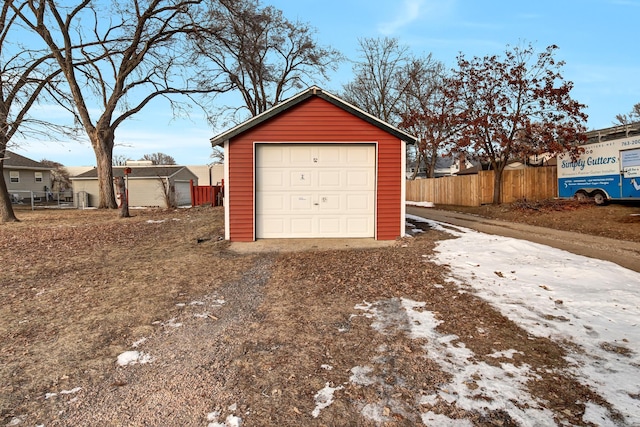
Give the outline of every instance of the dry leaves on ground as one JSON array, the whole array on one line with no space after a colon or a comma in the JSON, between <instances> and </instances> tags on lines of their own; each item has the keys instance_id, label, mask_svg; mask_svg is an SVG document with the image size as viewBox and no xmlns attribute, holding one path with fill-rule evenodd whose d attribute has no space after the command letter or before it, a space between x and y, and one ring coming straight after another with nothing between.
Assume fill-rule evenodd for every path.
<instances>
[{"instance_id":1,"label":"dry leaves on ground","mask_svg":"<svg viewBox=\"0 0 640 427\"><path fill-rule=\"evenodd\" d=\"M409 320L398 308L402 299L419 301L442 322L437 329L443 334L458 336L480 361L499 366L501 360L488 356L502 350L516 350L511 364L528 364L539 377L527 385L530 393L546 404L559 422L582 425L583 402L602 399L564 372L566 348L543 338L533 338L460 285L446 281L446 268L429 261L436 240L448 237L432 230L388 248L243 255L231 253L222 238L222 209L193 209L174 211L136 211L131 219L118 219L115 212L89 211L24 213L22 223L0 226L0 299L0 332L3 337L0 373L0 420L5 423L18 419L29 425L157 425L202 426L212 419L240 415L247 426L348 425L414 425L420 422L420 396L432 393L448 381L449 375L430 359L420 340L409 339ZM430 409L454 419L465 418L479 425L517 425L505 412L496 410L481 414L441 402ZM373 303L399 326L374 329L363 308ZM135 349L148 355L151 363L120 367L116 363L119 353ZM337 390L335 401L318 411L317 394L326 387Z\"/></svg>"}]
</instances>

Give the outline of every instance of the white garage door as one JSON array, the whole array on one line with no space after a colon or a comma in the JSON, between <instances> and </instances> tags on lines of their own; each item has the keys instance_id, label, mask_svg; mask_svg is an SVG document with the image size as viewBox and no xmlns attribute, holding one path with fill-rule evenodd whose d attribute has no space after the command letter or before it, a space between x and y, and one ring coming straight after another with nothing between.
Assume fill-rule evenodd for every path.
<instances>
[{"instance_id":1,"label":"white garage door","mask_svg":"<svg viewBox=\"0 0 640 427\"><path fill-rule=\"evenodd\" d=\"M191 189L190 182L176 181L175 184L175 199L178 206L187 206L191 205Z\"/></svg>"},{"instance_id":2,"label":"white garage door","mask_svg":"<svg viewBox=\"0 0 640 427\"><path fill-rule=\"evenodd\" d=\"M349 145L343 144L325 144L321 145L305 144L259 144L256 148L256 238L365 237L374 237L375 146L370 144Z\"/></svg>"}]
</instances>

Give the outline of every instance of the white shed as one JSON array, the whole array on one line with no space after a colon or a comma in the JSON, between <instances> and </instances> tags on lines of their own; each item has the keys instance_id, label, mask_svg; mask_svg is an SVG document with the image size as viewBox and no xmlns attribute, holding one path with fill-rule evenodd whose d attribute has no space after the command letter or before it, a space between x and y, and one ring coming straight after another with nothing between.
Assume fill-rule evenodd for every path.
<instances>
[{"instance_id":1,"label":"white shed","mask_svg":"<svg viewBox=\"0 0 640 427\"><path fill-rule=\"evenodd\" d=\"M190 183L193 179L194 185L198 185L198 177L185 166L123 166L113 167L113 177L124 177L128 191L129 205L133 207L137 206L144 207L168 207L165 194L178 206L187 206L191 204ZM98 187L97 169L95 168L71 178L73 185L74 199L77 207L83 206L97 206L99 194ZM130 173L125 175L125 168L130 168Z\"/></svg>"}]
</instances>

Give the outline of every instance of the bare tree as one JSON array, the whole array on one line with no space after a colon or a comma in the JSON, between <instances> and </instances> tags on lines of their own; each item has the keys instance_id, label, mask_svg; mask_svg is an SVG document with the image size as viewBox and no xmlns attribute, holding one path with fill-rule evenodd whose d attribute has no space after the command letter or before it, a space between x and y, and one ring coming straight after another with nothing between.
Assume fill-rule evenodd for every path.
<instances>
[{"instance_id":1,"label":"bare tree","mask_svg":"<svg viewBox=\"0 0 640 427\"><path fill-rule=\"evenodd\" d=\"M127 161L131 160L128 156L119 154L117 154L112 156L112 165L115 166L125 166L127 162Z\"/></svg>"},{"instance_id":2,"label":"bare tree","mask_svg":"<svg viewBox=\"0 0 640 427\"><path fill-rule=\"evenodd\" d=\"M54 90L59 69L52 67L52 56L48 50L37 46L27 46L22 43L23 29L19 26L18 14L26 7L26 3L12 0L5 0L0 13L0 223L19 221L13 210L3 172L6 153L12 140L18 135L36 137L42 137L49 134L51 130L60 131L61 127L36 118L28 113L38 103L42 95Z\"/></svg>"},{"instance_id":3,"label":"bare tree","mask_svg":"<svg viewBox=\"0 0 640 427\"><path fill-rule=\"evenodd\" d=\"M214 147L212 153L210 157L212 160L211 164L223 164L224 162L224 151L221 147L217 146L218 147Z\"/></svg>"},{"instance_id":4,"label":"bare tree","mask_svg":"<svg viewBox=\"0 0 640 427\"><path fill-rule=\"evenodd\" d=\"M342 97L346 100L378 118L389 123L397 125L400 121L398 108L400 101L404 96L408 82L403 72L412 60L407 46L401 45L396 38L368 38L359 40L361 60L354 63L353 69L354 75L354 80L343 87Z\"/></svg>"},{"instance_id":5,"label":"bare tree","mask_svg":"<svg viewBox=\"0 0 640 427\"><path fill-rule=\"evenodd\" d=\"M162 192L164 201L167 209L175 208L178 206L177 202L177 198L175 192L175 186L169 182L169 179L158 176L158 184Z\"/></svg>"},{"instance_id":6,"label":"bare tree","mask_svg":"<svg viewBox=\"0 0 640 427\"><path fill-rule=\"evenodd\" d=\"M69 171L65 167L64 165L58 162L45 159L43 159L39 162L49 167L53 168L51 172L52 175L51 182L52 191L57 192L64 191L72 187L72 183L70 177Z\"/></svg>"},{"instance_id":7,"label":"bare tree","mask_svg":"<svg viewBox=\"0 0 640 427\"><path fill-rule=\"evenodd\" d=\"M447 154L453 142L454 137L460 126L455 120L455 112L457 95L443 64L435 60L429 55L423 58L415 59L408 64L402 72L407 83L403 98L398 107L401 120L399 127L420 138L416 150L416 167L412 178L415 179L420 166L424 164L428 177L434 177L436 165L439 156Z\"/></svg>"},{"instance_id":8,"label":"bare tree","mask_svg":"<svg viewBox=\"0 0 640 427\"><path fill-rule=\"evenodd\" d=\"M185 95L194 103L198 103L194 95L224 91L225 87L219 85L202 72L188 44L189 37L200 29L198 12L205 4L205 0L129 0L110 3L108 11L99 9L101 4L90 0L83 0L72 6L58 4L51 0L27 0L29 10L19 12L23 22L45 42L61 70L70 89L72 103L69 108L77 122L81 124L90 140L96 157L99 183L99 208L116 208L113 180L112 163L116 129L121 123L137 113L157 97L165 97L175 111L183 111L184 105L177 102L171 95ZM82 41L83 49L73 49L76 41ZM108 20L99 18L108 15Z\"/></svg>"},{"instance_id":9,"label":"bare tree","mask_svg":"<svg viewBox=\"0 0 640 427\"><path fill-rule=\"evenodd\" d=\"M616 115L616 120L613 125L628 125L632 123L640 121L640 103L636 103L633 107L631 111L627 114L620 114Z\"/></svg>"},{"instance_id":10,"label":"bare tree","mask_svg":"<svg viewBox=\"0 0 640 427\"><path fill-rule=\"evenodd\" d=\"M458 118L464 125L456 141L456 150L477 155L490 162L495 173L493 203L500 204L502 173L508 161L514 158L525 158L532 154L551 153L568 150L574 153L580 150L579 143L585 140L584 129L587 116L583 111L586 106L571 98L572 83L564 80L560 70L565 62L555 60L554 56L557 46L551 45L537 55L532 45L522 47L507 48L502 58L495 55L467 60L461 53L458 57L458 68L452 81L460 94L461 104Z\"/></svg>"},{"instance_id":11,"label":"bare tree","mask_svg":"<svg viewBox=\"0 0 640 427\"><path fill-rule=\"evenodd\" d=\"M250 116L256 116L282 101L293 90L297 90L320 78L327 79L327 71L335 69L342 58L339 52L329 47L320 46L314 39L314 29L305 23L290 21L284 17L281 11L271 6L261 7L259 0L219 0L219 7L212 10L208 26L210 30L206 36L198 34L199 54L207 58L224 81L240 92L244 102L243 108L231 108L231 120L235 122L240 120L239 114L246 109Z\"/></svg>"},{"instance_id":12,"label":"bare tree","mask_svg":"<svg viewBox=\"0 0 640 427\"><path fill-rule=\"evenodd\" d=\"M172 156L159 152L155 153L142 155L144 156L140 160L150 161L155 165L176 165L176 161Z\"/></svg>"}]
</instances>

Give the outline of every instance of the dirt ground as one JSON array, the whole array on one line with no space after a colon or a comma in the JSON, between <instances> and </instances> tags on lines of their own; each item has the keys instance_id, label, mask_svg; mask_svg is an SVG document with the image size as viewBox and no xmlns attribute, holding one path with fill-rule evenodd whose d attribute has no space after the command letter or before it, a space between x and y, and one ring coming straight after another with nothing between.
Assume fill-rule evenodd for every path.
<instances>
[{"instance_id":1,"label":"dirt ground","mask_svg":"<svg viewBox=\"0 0 640 427\"><path fill-rule=\"evenodd\" d=\"M436 240L449 237L432 230L383 248L247 254L232 252L223 237L223 212L221 208L196 208L171 211L135 210L131 219L119 219L114 211L18 211L21 223L0 225L0 417L1 425L199 426L238 415L246 426L414 425L420 423L417 396L430 393L447 381L447 374L428 358L419 341L410 339L403 330L381 334L371 329L370 320L353 308L365 301L382 301L391 311L401 297L421 301L442 320L439 332L467 337L464 343L484 362L498 366L500 361L488 355L497 351L515 349L528 356L515 355L513 363L528 363L540 376L528 385L529 392L553 411L558 424L583 425L584 402L603 400L564 371L568 346L529 335L481 300L446 280L446 269L429 261ZM595 207L579 206L558 210L516 206L489 209L485 212L534 221L539 225L579 223L581 230L602 233L605 217L607 234L616 238L640 239L636 207L622 206ZM454 419L468 419L475 425L519 425L501 410L482 414L443 404L430 409ZM314 418L314 395L325 386L340 387L340 398ZM376 383L368 387L349 380L353 367L373 364ZM363 418L362 409L372 402L383 402L379 421ZM139 364L118 366L118 355L138 350ZM483 324L484 334L477 334L477 324Z\"/></svg>"},{"instance_id":2,"label":"dirt ground","mask_svg":"<svg viewBox=\"0 0 640 427\"><path fill-rule=\"evenodd\" d=\"M598 206L589 201L582 202L575 200L546 200L537 202L520 201L512 204L498 205L485 205L478 207L470 207L438 205L436 208L472 214L484 217L522 223L555 229L636 242L640 242L640 202L614 203L603 206Z\"/></svg>"}]
</instances>

